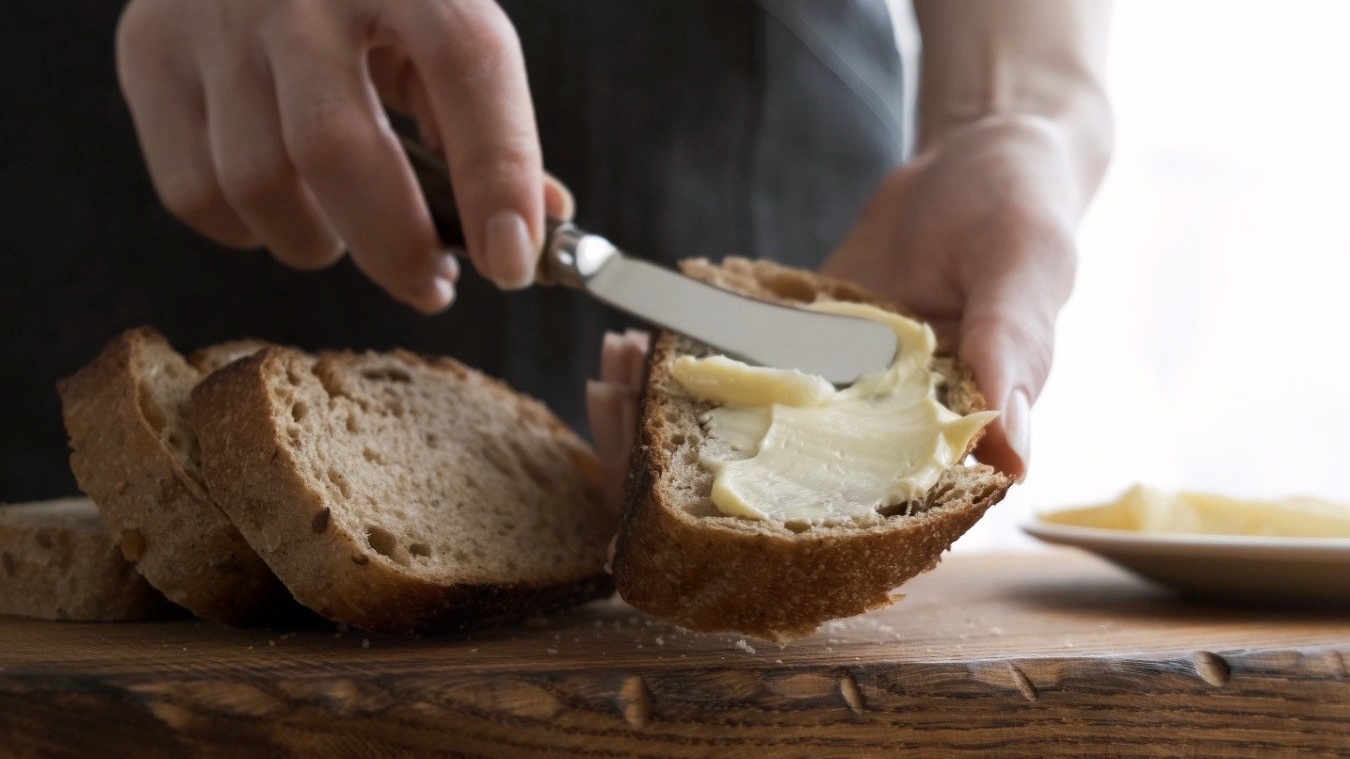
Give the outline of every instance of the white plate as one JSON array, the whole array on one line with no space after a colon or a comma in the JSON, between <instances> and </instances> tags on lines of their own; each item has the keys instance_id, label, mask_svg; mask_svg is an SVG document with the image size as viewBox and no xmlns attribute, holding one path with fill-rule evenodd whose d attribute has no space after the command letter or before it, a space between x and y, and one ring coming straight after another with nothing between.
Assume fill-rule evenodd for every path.
<instances>
[{"instance_id":1,"label":"white plate","mask_svg":"<svg viewBox=\"0 0 1350 759\"><path fill-rule=\"evenodd\" d=\"M1024 531L1044 541L1083 548L1129 570L1190 595L1229 600L1350 606L1350 538L1291 538L1169 534L1148 534L1124 530L1062 525L1037 518L1021 526Z\"/></svg>"}]
</instances>

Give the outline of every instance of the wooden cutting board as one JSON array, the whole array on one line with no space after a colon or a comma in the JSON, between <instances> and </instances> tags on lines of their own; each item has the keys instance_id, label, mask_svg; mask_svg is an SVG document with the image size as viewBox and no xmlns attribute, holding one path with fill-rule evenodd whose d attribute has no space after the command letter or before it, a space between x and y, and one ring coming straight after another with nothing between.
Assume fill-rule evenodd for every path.
<instances>
[{"instance_id":1,"label":"wooden cutting board","mask_svg":"<svg viewBox=\"0 0 1350 759\"><path fill-rule=\"evenodd\" d=\"M1350 756L1350 613L1203 606L1187 603L1083 554L1048 552L1022 555L955 556L905 587L907 599L885 611L829 625L813 638L783 648L726 635L694 635L646 618L617 602L603 602L547 620L471 635L414 639L369 635L332 628L236 630L198 621L100 625L40 622L0 617L0 755L9 756L583 757L1239 757Z\"/></svg>"}]
</instances>

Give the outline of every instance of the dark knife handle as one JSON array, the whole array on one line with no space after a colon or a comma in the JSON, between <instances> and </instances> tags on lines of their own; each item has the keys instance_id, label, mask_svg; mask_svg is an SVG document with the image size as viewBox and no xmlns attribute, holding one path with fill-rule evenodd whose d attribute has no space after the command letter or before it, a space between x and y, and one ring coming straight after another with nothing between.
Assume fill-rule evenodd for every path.
<instances>
[{"instance_id":1,"label":"dark knife handle","mask_svg":"<svg viewBox=\"0 0 1350 759\"><path fill-rule=\"evenodd\" d=\"M609 242L598 236L588 233L569 222L545 218L545 242L539 259L535 280L537 284L581 287L609 256L618 253ZM447 165L442 157L424 145L402 134L398 134L400 142L409 159L440 238L447 247L463 250L468 248L462 223L455 201Z\"/></svg>"},{"instance_id":2,"label":"dark knife handle","mask_svg":"<svg viewBox=\"0 0 1350 759\"><path fill-rule=\"evenodd\" d=\"M467 245L461 220L455 201L447 165L442 157L420 143L399 133L399 140L409 160L421 189L437 231L443 243L449 247L464 249Z\"/></svg>"}]
</instances>

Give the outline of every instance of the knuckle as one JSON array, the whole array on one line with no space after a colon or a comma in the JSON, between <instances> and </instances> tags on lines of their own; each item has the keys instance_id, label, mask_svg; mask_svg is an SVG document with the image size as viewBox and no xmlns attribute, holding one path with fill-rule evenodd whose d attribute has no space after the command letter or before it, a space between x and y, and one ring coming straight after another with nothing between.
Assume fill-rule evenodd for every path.
<instances>
[{"instance_id":1,"label":"knuckle","mask_svg":"<svg viewBox=\"0 0 1350 759\"><path fill-rule=\"evenodd\" d=\"M490 151L484 151L469 155L464 159L463 168L464 174L481 187L494 189L499 188L520 186L532 174L540 171L537 152L525 145L510 144L497 147Z\"/></svg>"},{"instance_id":2,"label":"knuckle","mask_svg":"<svg viewBox=\"0 0 1350 759\"><path fill-rule=\"evenodd\" d=\"M275 245L270 248L276 258L292 268L307 271L315 271L328 267L342 257L343 247L340 241L333 237L325 237L315 233L314 239L288 245Z\"/></svg>"},{"instance_id":3,"label":"knuckle","mask_svg":"<svg viewBox=\"0 0 1350 759\"><path fill-rule=\"evenodd\" d=\"M290 170L283 156L274 154L260 157L237 155L219 168L219 179L224 194L232 203L248 207L264 205L278 196L284 189L288 182Z\"/></svg>"},{"instance_id":4,"label":"knuckle","mask_svg":"<svg viewBox=\"0 0 1350 759\"><path fill-rule=\"evenodd\" d=\"M127 85L164 56L167 43L163 20L156 4L147 0L135 0L127 5L117 22L114 40L114 49L120 81L125 92Z\"/></svg>"},{"instance_id":5,"label":"knuckle","mask_svg":"<svg viewBox=\"0 0 1350 759\"><path fill-rule=\"evenodd\" d=\"M209 216L224 204L224 198L215 182L204 176L192 174L176 174L158 178L155 183L162 202L172 215L190 224L198 222Z\"/></svg>"},{"instance_id":6,"label":"knuckle","mask_svg":"<svg viewBox=\"0 0 1350 759\"><path fill-rule=\"evenodd\" d=\"M117 49L120 54L132 53L155 41L160 28L154 5L146 0L133 0L124 9L116 25L115 38Z\"/></svg>"},{"instance_id":7,"label":"knuckle","mask_svg":"<svg viewBox=\"0 0 1350 759\"><path fill-rule=\"evenodd\" d=\"M294 118L287 119L284 129L284 138L288 152L301 172L324 172L342 164L367 149L376 138L375 126L362 117L360 112L343 99L329 97L316 99L299 108Z\"/></svg>"},{"instance_id":8,"label":"knuckle","mask_svg":"<svg viewBox=\"0 0 1350 759\"><path fill-rule=\"evenodd\" d=\"M521 49L517 33L507 17L495 4L485 4L475 7L471 13L456 9L452 3L440 2L432 4L432 20L420 30L426 54L431 64L468 82L485 82L495 80L502 69L521 56Z\"/></svg>"}]
</instances>

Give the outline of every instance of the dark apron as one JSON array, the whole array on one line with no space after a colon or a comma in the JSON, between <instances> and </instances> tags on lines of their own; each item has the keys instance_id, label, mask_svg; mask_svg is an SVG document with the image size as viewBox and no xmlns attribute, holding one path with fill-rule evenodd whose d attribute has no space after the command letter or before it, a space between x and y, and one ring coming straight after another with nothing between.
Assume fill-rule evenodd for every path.
<instances>
[{"instance_id":1,"label":"dark apron","mask_svg":"<svg viewBox=\"0 0 1350 759\"><path fill-rule=\"evenodd\" d=\"M569 291L542 289L504 295L466 272L455 307L430 319L388 300L348 262L308 275L287 270L263 254L223 252L168 218L153 196L115 80L111 38L118 10L100 2L54 3L21 0L0 35L6 54L0 151L0 330L0 502L74 493L53 382L87 362L112 335L130 326L153 323L183 352L216 341L248 335L307 348L404 348L456 357L543 399L570 423L584 429L583 384L597 366L601 333L631 323ZM547 167L573 189L581 225L608 236L626 250L667 263L691 256L749 255L814 268L843 236L878 180L900 160L908 123L902 111L900 64L884 0L852 2L618 2L503 2L522 36Z\"/></svg>"}]
</instances>

